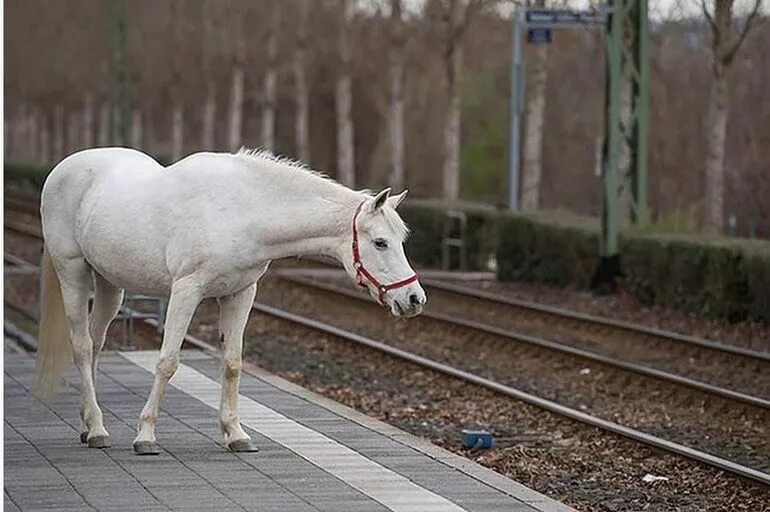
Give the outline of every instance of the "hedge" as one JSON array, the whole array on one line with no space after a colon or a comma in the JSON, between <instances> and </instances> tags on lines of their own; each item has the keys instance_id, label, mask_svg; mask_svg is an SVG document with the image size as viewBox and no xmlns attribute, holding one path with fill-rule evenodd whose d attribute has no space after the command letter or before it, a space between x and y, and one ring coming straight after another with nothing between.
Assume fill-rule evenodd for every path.
<instances>
[{"instance_id":1,"label":"hedge","mask_svg":"<svg viewBox=\"0 0 770 512\"><path fill-rule=\"evenodd\" d=\"M445 212L449 210L459 210L467 215L466 240L467 262L470 270L486 269L490 258L494 257L497 246L498 213L494 208L470 203L450 203L434 200L409 199L399 209L400 214L410 228L411 234L406 243L406 251L413 263L422 266L436 267L441 265L442 255L442 242L444 234Z\"/></svg>"},{"instance_id":2,"label":"hedge","mask_svg":"<svg viewBox=\"0 0 770 512\"><path fill-rule=\"evenodd\" d=\"M22 162L4 162L4 181L7 183L11 182L28 183L37 189L41 189L44 181L51 168L42 166L38 164L34 164Z\"/></svg>"},{"instance_id":3,"label":"hedge","mask_svg":"<svg viewBox=\"0 0 770 512\"><path fill-rule=\"evenodd\" d=\"M770 322L770 242L764 241L701 236L627 232L621 236L620 244L625 288L643 303L664 305L728 321L753 320ZM540 212L533 214L515 214L472 205L412 200L404 203L402 214L414 233L407 243L407 252L415 264L437 266L441 263L441 245L445 209L464 210L468 216L468 257L470 270L485 269L489 256L496 255L498 278L503 281L528 281L560 286L587 287L597 265L599 241L599 226L596 219L557 212Z\"/></svg>"}]
</instances>

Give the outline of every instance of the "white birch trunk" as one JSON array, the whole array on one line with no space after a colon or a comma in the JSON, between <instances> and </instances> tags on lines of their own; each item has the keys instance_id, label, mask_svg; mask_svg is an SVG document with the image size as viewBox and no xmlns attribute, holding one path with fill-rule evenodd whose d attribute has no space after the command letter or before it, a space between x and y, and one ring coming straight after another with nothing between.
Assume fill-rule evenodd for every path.
<instances>
[{"instance_id":1,"label":"white birch trunk","mask_svg":"<svg viewBox=\"0 0 770 512\"><path fill-rule=\"evenodd\" d=\"M242 145L242 124L244 101L244 78L245 55L246 51L245 46L243 19L236 11L231 14L233 21L232 33L234 38L235 56L233 63L229 111L228 136L228 146L231 151L237 151Z\"/></svg>"},{"instance_id":2,"label":"white birch trunk","mask_svg":"<svg viewBox=\"0 0 770 512\"><path fill-rule=\"evenodd\" d=\"M57 162L65 156L66 149L65 144L65 114L63 106L61 104L57 104L54 111L53 142L53 161Z\"/></svg>"},{"instance_id":3,"label":"white birch trunk","mask_svg":"<svg viewBox=\"0 0 770 512\"><path fill-rule=\"evenodd\" d=\"M461 121L461 110L459 88L459 76L461 69L461 52L458 45L454 44L449 54L447 65L447 98L448 102L444 134L444 157L443 180L444 199L455 200L459 198L460 167Z\"/></svg>"},{"instance_id":4,"label":"white birch trunk","mask_svg":"<svg viewBox=\"0 0 770 512\"><path fill-rule=\"evenodd\" d=\"M210 80L207 86L206 98L204 102L202 125L201 144L203 150L215 150L215 132L216 110L216 93L214 81Z\"/></svg>"},{"instance_id":5,"label":"white birch trunk","mask_svg":"<svg viewBox=\"0 0 770 512\"><path fill-rule=\"evenodd\" d=\"M220 33L214 28L215 4L216 0L203 0L203 36L202 73L206 81L205 96L202 115L201 136L201 150L215 150L216 93L217 89L213 72L214 48L218 39L214 37Z\"/></svg>"},{"instance_id":6,"label":"white birch trunk","mask_svg":"<svg viewBox=\"0 0 770 512\"><path fill-rule=\"evenodd\" d=\"M32 162L39 162L39 149L38 145L39 139L39 118L37 109L33 107L29 113L28 131L29 143L29 160Z\"/></svg>"},{"instance_id":7,"label":"white birch trunk","mask_svg":"<svg viewBox=\"0 0 770 512\"><path fill-rule=\"evenodd\" d=\"M103 102L100 109L99 130L97 142L99 146L109 146L110 122L110 106L109 102Z\"/></svg>"},{"instance_id":8,"label":"white birch trunk","mask_svg":"<svg viewBox=\"0 0 770 512\"><path fill-rule=\"evenodd\" d=\"M236 151L242 146L242 121L244 93L244 73L243 68L236 64L233 71L230 101L229 123L228 136L228 144L231 151Z\"/></svg>"},{"instance_id":9,"label":"white birch trunk","mask_svg":"<svg viewBox=\"0 0 770 512\"><path fill-rule=\"evenodd\" d=\"M142 113L140 109L136 108L132 110L131 125L131 141L132 147L137 149L141 149L143 144L142 137L143 133L142 132L143 124L142 117Z\"/></svg>"},{"instance_id":10,"label":"white birch trunk","mask_svg":"<svg viewBox=\"0 0 770 512\"><path fill-rule=\"evenodd\" d=\"M336 88L336 97L338 176L341 182L349 187L355 187L354 156L354 140L352 112L352 87L351 72L352 58L348 31L352 13L350 0L340 0L341 16L340 15L341 25L339 32L340 69L338 74Z\"/></svg>"},{"instance_id":11,"label":"white birch trunk","mask_svg":"<svg viewBox=\"0 0 770 512\"><path fill-rule=\"evenodd\" d=\"M8 160L12 159L13 149L15 138L13 132L13 125L12 116L6 115L4 118L4 159Z\"/></svg>"},{"instance_id":12,"label":"white birch trunk","mask_svg":"<svg viewBox=\"0 0 770 512\"><path fill-rule=\"evenodd\" d=\"M402 190L405 186L404 103L404 38L401 0L391 0L391 70L390 77L391 81L389 118L391 161L391 170L390 183L395 192Z\"/></svg>"},{"instance_id":13,"label":"white birch trunk","mask_svg":"<svg viewBox=\"0 0 770 512\"><path fill-rule=\"evenodd\" d=\"M89 93L85 98L83 114L83 132L81 136L82 143L84 147L89 148L93 146L94 140L94 100L93 95Z\"/></svg>"},{"instance_id":14,"label":"white birch trunk","mask_svg":"<svg viewBox=\"0 0 770 512\"><path fill-rule=\"evenodd\" d=\"M51 164L51 147L49 125L49 120L47 115L44 112L41 117L40 126L40 136L39 140L40 152L40 162L45 165Z\"/></svg>"},{"instance_id":15,"label":"white birch trunk","mask_svg":"<svg viewBox=\"0 0 770 512\"><path fill-rule=\"evenodd\" d=\"M706 186L706 230L715 234L722 234L724 227L725 171L724 167L725 153L726 129L728 117L728 88L725 65L718 61L714 65L714 74L709 101L707 124Z\"/></svg>"},{"instance_id":16,"label":"white birch trunk","mask_svg":"<svg viewBox=\"0 0 770 512\"><path fill-rule=\"evenodd\" d=\"M264 78L264 99L262 117L262 144L265 149L272 151L275 145L275 123L276 101L277 69L277 39L279 28L280 19L279 2L274 2L271 6L271 17L269 30L266 43L267 57L267 67Z\"/></svg>"},{"instance_id":17,"label":"white birch trunk","mask_svg":"<svg viewBox=\"0 0 770 512\"><path fill-rule=\"evenodd\" d=\"M542 148L545 106L546 102L547 69L547 44L539 44L535 50L529 99L527 107L526 129L524 143L521 207L524 211L538 210L542 175Z\"/></svg>"},{"instance_id":18,"label":"white birch trunk","mask_svg":"<svg viewBox=\"0 0 770 512\"><path fill-rule=\"evenodd\" d=\"M297 39L293 62L293 69L295 81L295 133L296 155L299 160L309 165L310 161L309 132L309 108L308 89L305 65L307 42L307 26L309 14L309 0L300 0L299 8L300 10L297 31Z\"/></svg>"},{"instance_id":19,"label":"white birch trunk","mask_svg":"<svg viewBox=\"0 0 770 512\"><path fill-rule=\"evenodd\" d=\"M81 148L81 143L80 138L82 134L82 130L80 124L80 117L79 112L72 110L67 117L67 140L66 144L67 148L67 155L75 152Z\"/></svg>"},{"instance_id":20,"label":"white birch trunk","mask_svg":"<svg viewBox=\"0 0 770 512\"><path fill-rule=\"evenodd\" d=\"M26 104L22 103L14 116L15 150L14 159L25 161L27 158L28 147L27 126L27 108Z\"/></svg>"},{"instance_id":21,"label":"white birch trunk","mask_svg":"<svg viewBox=\"0 0 770 512\"><path fill-rule=\"evenodd\" d=\"M175 162L181 159L183 155L184 119L184 107L180 104L176 104L173 109L172 114L171 154L172 161Z\"/></svg>"}]
</instances>

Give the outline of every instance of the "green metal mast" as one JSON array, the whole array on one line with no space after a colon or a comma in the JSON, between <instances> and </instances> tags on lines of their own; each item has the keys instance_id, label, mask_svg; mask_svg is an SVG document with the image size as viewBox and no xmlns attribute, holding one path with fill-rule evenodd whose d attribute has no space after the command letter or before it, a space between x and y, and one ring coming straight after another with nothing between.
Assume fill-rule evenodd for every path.
<instances>
[{"instance_id":1,"label":"green metal mast","mask_svg":"<svg viewBox=\"0 0 770 512\"><path fill-rule=\"evenodd\" d=\"M618 236L620 223L619 197L622 186L630 186L632 194L631 217L638 226L648 222L647 174L648 88L648 0L609 0L611 9L607 20L606 47L607 73L605 105L605 130L602 173L603 197L603 208L601 220L600 263L593 281L594 287L612 283L621 272ZM630 80L631 100L629 119L623 119L621 113L621 90L624 79ZM630 158L629 176L620 176L620 157L623 145L627 145Z\"/></svg>"}]
</instances>

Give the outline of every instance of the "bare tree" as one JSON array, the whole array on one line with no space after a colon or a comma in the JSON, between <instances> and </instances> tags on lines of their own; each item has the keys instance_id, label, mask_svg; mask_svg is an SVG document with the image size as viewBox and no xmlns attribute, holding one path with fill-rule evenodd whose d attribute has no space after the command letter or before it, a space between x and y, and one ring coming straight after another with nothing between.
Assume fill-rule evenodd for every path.
<instances>
[{"instance_id":1,"label":"bare tree","mask_svg":"<svg viewBox=\"0 0 770 512\"><path fill-rule=\"evenodd\" d=\"M41 116L39 142L39 162L46 165L51 162L50 151L50 143L49 120L44 110Z\"/></svg>"},{"instance_id":2,"label":"bare tree","mask_svg":"<svg viewBox=\"0 0 770 512\"><path fill-rule=\"evenodd\" d=\"M240 148L242 143L242 125L244 98L244 70L246 53L243 22L244 24L243 15L234 9L230 16L233 24L231 32L233 41L233 47L232 77L229 110L228 137L228 146L232 152Z\"/></svg>"},{"instance_id":3,"label":"bare tree","mask_svg":"<svg viewBox=\"0 0 770 512\"><path fill-rule=\"evenodd\" d=\"M85 97L83 113L83 126L82 124L83 132L81 138L84 147L89 148L94 145L94 99L93 94L88 92Z\"/></svg>"},{"instance_id":4,"label":"bare tree","mask_svg":"<svg viewBox=\"0 0 770 512\"><path fill-rule=\"evenodd\" d=\"M523 156L521 208L526 211L536 210L539 208L542 171L542 156L544 117L546 101L546 90L548 71L548 44L538 44L535 49L531 65L531 82L528 88L530 92L527 104ZM536 7L545 7L545 0L536 0L534 3Z\"/></svg>"},{"instance_id":5,"label":"bare tree","mask_svg":"<svg viewBox=\"0 0 770 512\"><path fill-rule=\"evenodd\" d=\"M132 112L131 121L131 141L132 147L139 149L142 148L143 124L142 116L142 112L140 108L134 108Z\"/></svg>"},{"instance_id":6,"label":"bare tree","mask_svg":"<svg viewBox=\"0 0 770 512\"><path fill-rule=\"evenodd\" d=\"M183 74L181 58L184 51L184 45L182 29L182 25L185 19L182 13L181 4L181 0L173 0L172 5L173 43L177 57L172 59L171 74L172 121L171 146L171 157L172 161L176 161L182 158L184 147L184 102L182 76Z\"/></svg>"},{"instance_id":7,"label":"bare tree","mask_svg":"<svg viewBox=\"0 0 770 512\"><path fill-rule=\"evenodd\" d=\"M391 172L390 185L399 192L405 185L404 92L404 49L406 40L404 28L402 0L391 0L390 55L390 102L389 115L391 155Z\"/></svg>"},{"instance_id":8,"label":"bare tree","mask_svg":"<svg viewBox=\"0 0 770 512\"><path fill-rule=\"evenodd\" d=\"M67 150L67 154L73 153L82 147L81 142L82 129L80 125L81 117L76 109L72 108L68 114L66 122L67 140L66 146Z\"/></svg>"},{"instance_id":9,"label":"bare tree","mask_svg":"<svg viewBox=\"0 0 770 512\"><path fill-rule=\"evenodd\" d=\"M310 7L310 0L298 0L299 14L296 29L296 39L293 62L293 69L295 84L295 135L296 155L298 159L306 164L310 164L309 125L309 105L308 88L306 72L306 56L308 40L308 22Z\"/></svg>"},{"instance_id":10,"label":"bare tree","mask_svg":"<svg viewBox=\"0 0 770 512\"><path fill-rule=\"evenodd\" d=\"M705 228L712 233L721 233L724 228L725 174L725 147L729 92L728 73L737 53L749 32L756 23L762 0L755 0L743 26L737 36L733 36L733 14L734 0L713 0L713 13L706 5L706 0L701 0L701 8L711 28L712 34L712 80L707 119L706 191L706 211Z\"/></svg>"},{"instance_id":11,"label":"bare tree","mask_svg":"<svg viewBox=\"0 0 770 512\"><path fill-rule=\"evenodd\" d=\"M275 144L275 128L276 94L278 66L277 57L278 35L280 28L280 2L271 2L270 7L270 17L266 40L267 64L264 77L264 94L262 116L262 145L265 149L273 151Z\"/></svg>"},{"instance_id":12,"label":"bare tree","mask_svg":"<svg viewBox=\"0 0 770 512\"><path fill-rule=\"evenodd\" d=\"M202 119L201 146L203 150L211 150L215 148L216 93L216 80L213 71L215 37L214 16L216 11L213 0L203 0L201 12L203 29L202 46L202 72L205 82L205 95Z\"/></svg>"},{"instance_id":13,"label":"bare tree","mask_svg":"<svg viewBox=\"0 0 770 512\"><path fill-rule=\"evenodd\" d=\"M97 142L99 146L107 146L110 141L110 106L108 102L104 101L101 106L100 110L99 127L98 140ZM54 141L54 147L55 149L56 144ZM54 140L56 137L54 133Z\"/></svg>"},{"instance_id":14,"label":"bare tree","mask_svg":"<svg viewBox=\"0 0 770 512\"><path fill-rule=\"evenodd\" d=\"M66 149L65 144L65 113L64 106L60 102L56 104L54 112L53 129L53 150L52 161L57 162L65 156Z\"/></svg>"},{"instance_id":15,"label":"bare tree","mask_svg":"<svg viewBox=\"0 0 770 512\"><path fill-rule=\"evenodd\" d=\"M352 15L352 0L338 0L339 15L338 17L340 25L338 32L339 67L336 88L337 145L338 177L341 182L350 187L355 186L354 154L354 141L352 111L352 54L350 42L350 27Z\"/></svg>"},{"instance_id":16,"label":"bare tree","mask_svg":"<svg viewBox=\"0 0 770 512\"><path fill-rule=\"evenodd\" d=\"M475 15L486 5L493 3L493 0L441 0L443 26L445 43L443 57L447 96L446 118L444 126L443 195L445 199L453 200L459 198L460 168L461 123L460 89L462 66L462 40L468 26Z\"/></svg>"}]
</instances>

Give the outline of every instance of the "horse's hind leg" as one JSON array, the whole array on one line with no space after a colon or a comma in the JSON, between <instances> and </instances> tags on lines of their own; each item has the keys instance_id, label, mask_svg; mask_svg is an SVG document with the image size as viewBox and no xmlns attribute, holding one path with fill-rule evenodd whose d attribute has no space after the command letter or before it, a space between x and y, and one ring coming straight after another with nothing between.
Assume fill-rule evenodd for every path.
<instances>
[{"instance_id":1,"label":"horse's hind leg","mask_svg":"<svg viewBox=\"0 0 770 512\"><path fill-rule=\"evenodd\" d=\"M94 271L95 292L92 310L90 316L89 331L93 346L91 364L94 387L96 384L98 360L99 354L105 344L107 329L119 310L123 297L123 290L114 286ZM87 442L88 430L81 433L81 442ZM82 416L84 426L86 419ZM81 408L81 415L85 411Z\"/></svg>"},{"instance_id":2,"label":"horse's hind leg","mask_svg":"<svg viewBox=\"0 0 770 512\"><path fill-rule=\"evenodd\" d=\"M62 258L54 262L61 285L62 298L70 329L70 337L73 349L74 361L81 375L81 413L87 433L87 442L89 447L102 448L109 446L109 436L103 424L103 416L96 399L93 369L93 344L89 331L88 299L92 277L92 270L83 257Z\"/></svg>"}]
</instances>

